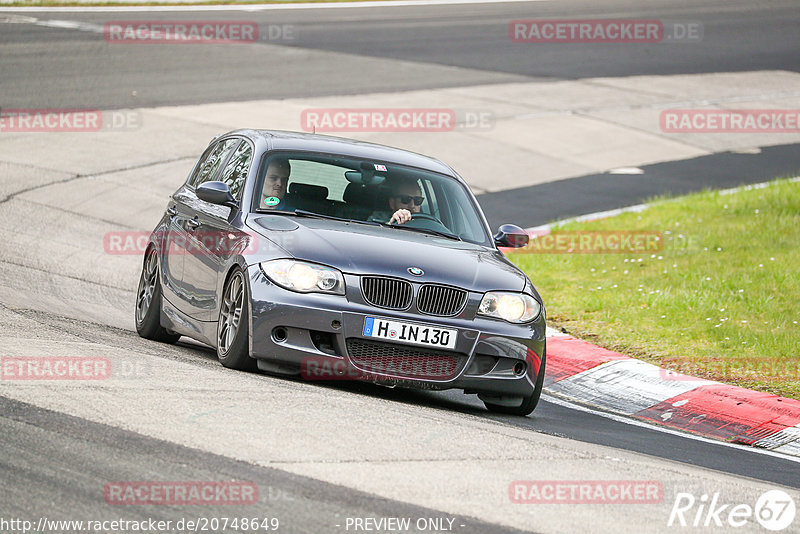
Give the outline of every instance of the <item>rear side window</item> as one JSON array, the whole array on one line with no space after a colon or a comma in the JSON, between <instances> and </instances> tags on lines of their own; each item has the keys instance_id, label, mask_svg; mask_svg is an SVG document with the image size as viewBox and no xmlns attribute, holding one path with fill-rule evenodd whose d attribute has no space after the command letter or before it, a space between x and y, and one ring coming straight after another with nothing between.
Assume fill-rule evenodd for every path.
<instances>
[{"instance_id":1,"label":"rear side window","mask_svg":"<svg viewBox=\"0 0 800 534\"><path fill-rule=\"evenodd\" d=\"M253 154L253 150L249 142L243 141L231 158L223 170L220 180L228 185L232 194L237 200L241 200L244 185L251 165Z\"/></svg>"},{"instance_id":2,"label":"rear side window","mask_svg":"<svg viewBox=\"0 0 800 534\"><path fill-rule=\"evenodd\" d=\"M327 198L331 200L342 201L344 190L348 183L343 173L349 168L317 162L307 161L300 159L292 159L290 162L292 171L289 182L289 188L291 191L291 184L296 182L324 187L328 190L328 194Z\"/></svg>"},{"instance_id":3,"label":"rear side window","mask_svg":"<svg viewBox=\"0 0 800 534\"><path fill-rule=\"evenodd\" d=\"M212 180L216 175L219 169L239 142L239 139L234 138L221 141L209 151L206 153L189 182L189 186L196 187L205 182Z\"/></svg>"}]
</instances>

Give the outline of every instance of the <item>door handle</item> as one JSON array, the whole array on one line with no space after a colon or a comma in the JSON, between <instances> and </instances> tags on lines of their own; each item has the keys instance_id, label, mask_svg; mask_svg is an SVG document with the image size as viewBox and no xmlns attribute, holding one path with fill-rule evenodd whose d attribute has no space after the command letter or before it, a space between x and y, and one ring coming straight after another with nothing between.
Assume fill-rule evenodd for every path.
<instances>
[{"instance_id":1,"label":"door handle","mask_svg":"<svg viewBox=\"0 0 800 534\"><path fill-rule=\"evenodd\" d=\"M175 205L171 205L166 211L166 213L170 216L176 216L178 212L176 207Z\"/></svg>"},{"instance_id":2,"label":"door handle","mask_svg":"<svg viewBox=\"0 0 800 534\"><path fill-rule=\"evenodd\" d=\"M192 230L193 230L197 228L201 225L201 223L196 216L195 218L188 220L187 223L188 227Z\"/></svg>"}]
</instances>

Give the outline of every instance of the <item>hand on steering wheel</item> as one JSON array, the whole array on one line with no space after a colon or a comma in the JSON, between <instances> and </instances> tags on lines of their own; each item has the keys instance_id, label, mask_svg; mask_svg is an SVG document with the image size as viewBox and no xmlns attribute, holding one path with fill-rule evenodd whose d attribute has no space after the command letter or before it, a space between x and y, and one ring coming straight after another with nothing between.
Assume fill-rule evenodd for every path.
<instances>
[{"instance_id":1,"label":"hand on steering wheel","mask_svg":"<svg viewBox=\"0 0 800 534\"><path fill-rule=\"evenodd\" d=\"M394 213L389 221L389 224L403 224L410 221L420 219L433 221L437 223L442 224L440 220L433 216L423 213L412 213L406 209L399 209Z\"/></svg>"},{"instance_id":2,"label":"hand on steering wheel","mask_svg":"<svg viewBox=\"0 0 800 534\"><path fill-rule=\"evenodd\" d=\"M392 216L388 222L391 224L404 224L412 219L412 214L409 210L405 209L397 209Z\"/></svg>"}]
</instances>

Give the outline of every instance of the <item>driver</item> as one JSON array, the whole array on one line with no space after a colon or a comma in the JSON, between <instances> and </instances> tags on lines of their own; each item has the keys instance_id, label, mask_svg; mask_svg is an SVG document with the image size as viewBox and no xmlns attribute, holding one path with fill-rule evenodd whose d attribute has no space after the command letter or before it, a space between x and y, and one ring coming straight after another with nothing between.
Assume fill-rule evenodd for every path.
<instances>
[{"instance_id":1,"label":"driver","mask_svg":"<svg viewBox=\"0 0 800 534\"><path fill-rule=\"evenodd\" d=\"M267 168L259 206L263 209L272 209L283 210L288 209L284 200L291 171L291 167L288 159L280 158L272 160Z\"/></svg>"},{"instance_id":2,"label":"driver","mask_svg":"<svg viewBox=\"0 0 800 534\"><path fill-rule=\"evenodd\" d=\"M411 220L412 214L421 212L421 205L425 200L421 193L420 188L416 180L402 180L394 183L391 189L391 194L388 201L391 210L378 210L373 212L367 220L393 224L403 224Z\"/></svg>"}]
</instances>

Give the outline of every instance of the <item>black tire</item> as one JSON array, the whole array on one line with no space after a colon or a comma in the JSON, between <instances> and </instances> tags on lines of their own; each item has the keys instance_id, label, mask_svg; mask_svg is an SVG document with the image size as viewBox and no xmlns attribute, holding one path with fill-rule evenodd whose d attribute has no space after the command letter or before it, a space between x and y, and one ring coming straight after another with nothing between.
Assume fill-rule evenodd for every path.
<instances>
[{"instance_id":1,"label":"black tire","mask_svg":"<svg viewBox=\"0 0 800 534\"><path fill-rule=\"evenodd\" d=\"M136 330L141 337L152 340L172 344L178 341L181 336L162 327L160 321L162 298L158 265L158 256L152 248L146 252L139 284L136 295L135 316Z\"/></svg>"},{"instance_id":2,"label":"black tire","mask_svg":"<svg viewBox=\"0 0 800 534\"><path fill-rule=\"evenodd\" d=\"M249 299L246 286L246 281L243 271L236 269L226 283L221 297L220 314L218 319L217 336L217 356L221 364L228 368L246 371L253 371L257 369L257 361L250 357L248 340L249 330Z\"/></svg>"},{"instance_id":3,"label":"black tire","mask_svg":"<svg viewBox=\"0 0 800 534\"><path fill-rule=\"evenodd\" d=\"M542 392L545 373L545 365L546 355L543 355L536 382L534 391L529 397L524 397L520 406L516 407L503 406L494 404L484 401L485 406L490 412L511 415L526 416L533 412L537 406Z\"/></svg>"}]
</instances>

